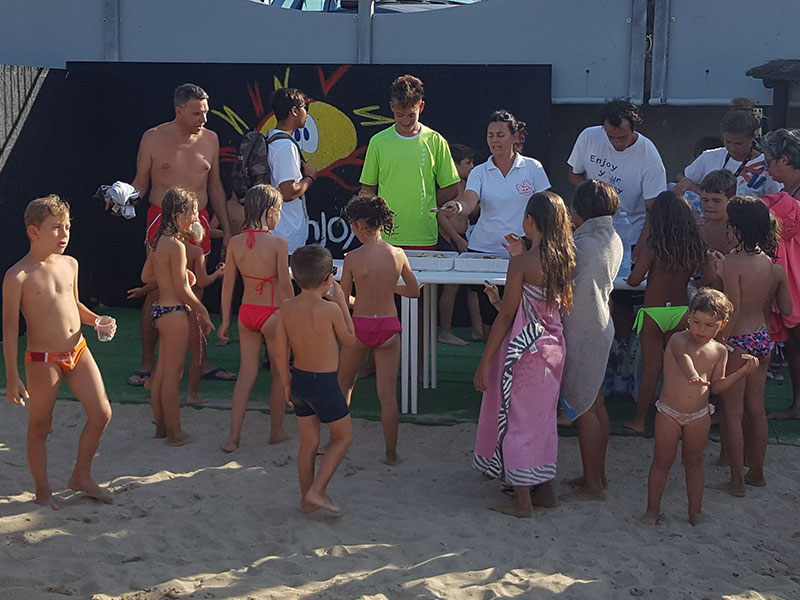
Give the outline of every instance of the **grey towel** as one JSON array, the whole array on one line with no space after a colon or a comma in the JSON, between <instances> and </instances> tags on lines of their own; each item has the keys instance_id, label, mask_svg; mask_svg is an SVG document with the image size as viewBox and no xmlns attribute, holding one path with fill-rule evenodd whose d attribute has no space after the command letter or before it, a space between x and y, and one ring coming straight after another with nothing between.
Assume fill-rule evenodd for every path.
<instances>
[{"instance_id":1,"label":"grey towel","mask_svg":"<svg viewBox=\"0 0 800 600\"><path fill-rule=\"evenodd\" d=\"M562 318L566 348L566 360L561 386L561 391L567 413L574 419L586 412L593 405L602 384L614 335L614 327L610 316L609 299L623 256L622 242L614 229L611 215L586 220L574 233L576 256L573 287L573 303L570 313Z\"/></svg>"}]
</instances>

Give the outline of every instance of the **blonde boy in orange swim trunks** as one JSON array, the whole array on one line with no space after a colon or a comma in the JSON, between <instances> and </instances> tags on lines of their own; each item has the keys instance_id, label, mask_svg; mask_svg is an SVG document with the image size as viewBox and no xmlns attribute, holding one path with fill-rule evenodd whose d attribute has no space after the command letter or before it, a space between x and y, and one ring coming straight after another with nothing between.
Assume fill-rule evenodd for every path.
<instances>
[{"instance_id":1,"label":"blonde boy in orange swim trunks","mask_svg":"<svg viewBox=\"0 0 800 600\"><path fill-rule=\"evenodd\" d=\"M97 325L99 317L80 302L78 292L78 263L74 258L62 255L70 238L70 216L68 204L55 195L32 200L26 209L24 219L30 243L30 252L6 272L3 284L3 345L7 378L7 397L20 406L28 405L27 456L35 487L35 503L56 509L47 475L46 441L51 428L53 410L62 379L66 380L70 388L80 401L87 415L87 422L80 436L76 464L68 482L69 488L106 503L112 503L111 495L95 483L91 476L91 463L112 413L100 373L81 333L81 325L92 325L109 340L116 330L115 322ZM27 390L19 375L17 364L20 310L24 315L27 325L28 350L25 359Z\"/></svg>"}]
</instances>

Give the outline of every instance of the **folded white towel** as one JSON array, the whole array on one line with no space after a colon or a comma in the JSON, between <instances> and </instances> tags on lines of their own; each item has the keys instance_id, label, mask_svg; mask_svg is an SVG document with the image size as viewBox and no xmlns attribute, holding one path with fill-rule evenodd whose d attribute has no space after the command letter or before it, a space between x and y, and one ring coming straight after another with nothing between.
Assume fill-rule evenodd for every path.
<instances>
[{"instance_id":1,"label":"folded white towel","mask_svg":"<svg viewBox=\"0 0 800 600\"><path fill-rule=\"evenodd\" d=\"M127 219L135 218L135 207L133 201L139 197L139 191L129 184L121 181L117 181L105 190L104 195L107 210L110 209L113 214L121 215Z\"/></svg>"}]
</instances>

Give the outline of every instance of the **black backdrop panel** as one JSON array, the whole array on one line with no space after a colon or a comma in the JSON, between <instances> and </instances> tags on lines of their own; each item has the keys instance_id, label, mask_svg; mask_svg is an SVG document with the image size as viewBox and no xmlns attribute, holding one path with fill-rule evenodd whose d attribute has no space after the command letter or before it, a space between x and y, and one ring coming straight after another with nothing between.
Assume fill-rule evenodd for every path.
<instances>
[{"instance_id":1,"label":"black backdrop panel","mask_svg":"<svg viewBox=\"0 0 800 600\"><path fill-rule=\"evenodd\" d=\"M207 126L218 134L221 146L221 173L227 193L230 189L228 177L240 134L254 128L266 132L274 123L268 98L276 87L297 87L312 99L309 122L299 136L307 158L319 171L318 179L307 195L310 223L309 242L322 242L338 257L358 243L338 215L345 202L358 190L361 167L370 136L394 123L388 101L390 82L397 76L411 72L425 82L426 105L420 120L443 134L450 142L466 144L476 149L476 164L488 157L485 136L487 118L494 109L506 108L528 124L528 139L523 152L549 166L551 66L547 65L303 65L104 63L69 63L66 71L51 70L5 168L0 175L0 207L5 215L0 232L5 241L1 265L5 270L24 253L26 244L22 214L28 200L55 191L70 201L73 211L73 237L68 252L81 260L81 292L111 305L125 304L125 290L137 284L144 253L142 241L146 211L140 206L136 219L128 221L105 214L92 196L100 184L133 180L139 139L147 128L173 119L172 92L177 85L192 81L209 92L211 112ZM209 290L207 300L219 295L216 286Z\"/></svg>"}]
</instances>

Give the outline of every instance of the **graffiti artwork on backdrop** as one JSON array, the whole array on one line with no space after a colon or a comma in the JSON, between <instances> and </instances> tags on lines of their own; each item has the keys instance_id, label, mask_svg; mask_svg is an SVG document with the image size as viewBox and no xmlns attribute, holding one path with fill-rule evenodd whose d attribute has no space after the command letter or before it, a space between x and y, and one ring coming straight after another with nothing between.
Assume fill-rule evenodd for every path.
<instances>
[{"instance_id":1,"label":"graffiti artwork on backdrop","mask_svg":"<svg viewBox=\"0 0 800 600\"><path fill-rule=\"evenodd\" d=\"M317 182L307 195L310 235L312 240L328 247L335 246L346 252L353 244L354 236L348 224L339 215L340 208L332 202L316 197L320 189L320 180L327 179L334 185L331 189L342 188L347 196L360 190L359 178L366 150L365 144L359 147L355 123L347 114L323 99L349 69L351 65L343 65L327 78L321 67L317 68L322 97L317 97L308 90L303 90L309 98L308 117L304 128L295 131L294 136L300 146L307 161L317 169ZM212 108L211 113L228 123L240 136L253 129L265 135L276 126L277 120L272 112L265 110L259 82L254 82L247 85L253 111L253 125L225 104L221 110ZM388 126L394 122L393 118L376 114L380 105L370 105L352 109L352 114L361 119L357 122L360 127ZM220 160L224 163L234 163L238 157L236 147L222 147L220 153ZM282 79L273 75L273 88L290 87L291 68L286 68Z\"/></svg>"}]
</instances>

